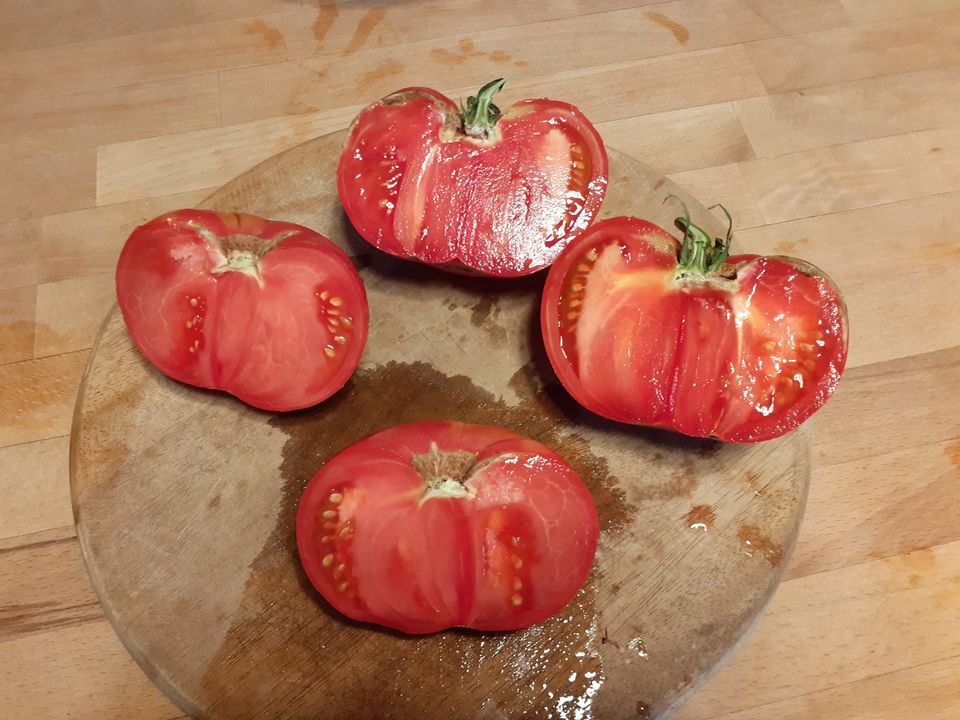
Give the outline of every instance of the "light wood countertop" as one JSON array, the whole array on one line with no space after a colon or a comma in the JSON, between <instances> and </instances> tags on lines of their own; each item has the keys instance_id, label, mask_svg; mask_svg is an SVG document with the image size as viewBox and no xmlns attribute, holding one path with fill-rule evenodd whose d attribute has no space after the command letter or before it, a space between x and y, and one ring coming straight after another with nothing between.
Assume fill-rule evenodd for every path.
<instances>
[{"instance_id":1,"label":"light wood countertop","mask_svg":"<svg viewBox=\"0 0 960 720\"><path fill-rule=\"evenodd\" d=\"M807 512L786 580L736 656L675 716L677 720L956 719L960 714L960 220L960 0L552 0L332 1L290 0L64 0L55 3L0 0L0 161L0 353L0 715L33 720L182 717L132 661L103 614L88 581L72 523L67 467L71 418L78 384L98 327L113 300L113 270L120 247L132 227L165 210L189 206L251 165L304 140L345 126L360 107L398 87L428 84L460 98L495 76L508 76L505 101L540 95L573 101L597 124L607 143L664 171L706 203L723 202L738 220L737 244L743 251L794 254L814 262L835 278L849 305L852 333L848 369L835 396L814 420L814 467Z\"/></svg>"}]
</instances>

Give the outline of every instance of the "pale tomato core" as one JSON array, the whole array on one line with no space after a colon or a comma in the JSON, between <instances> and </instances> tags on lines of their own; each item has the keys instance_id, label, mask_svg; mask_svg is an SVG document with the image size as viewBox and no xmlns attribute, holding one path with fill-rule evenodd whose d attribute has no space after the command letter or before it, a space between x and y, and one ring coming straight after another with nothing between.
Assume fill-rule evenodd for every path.
<instances>
[{"instance_id":1,"label":"pale tomato core","mask_svg":"<svg viewBox=\"0 0 960 720\"><path fill-rule=\"evenodd\" d=\"M251 405L268 410L290 410L317 404L341 388L356 368L366 340L369 313L362 281L346 255L329 240L306 227L244 215L183 209L157 218L135 230L121 252L116 277L118 302L130 334L147 359L162 372L175 379L196 386L227 391Z\"/></svg>"},{"instance_id":2,"label":"pale tomato core","mask_svg":"<svg viewBox=\"0 0 960 720\"><path fill-rule=\"evenodd\" d=\"M355 620L381 624L410 633L426 633L456 626L485 630L509 630L536 623L559 611L579 590L592 566L599 530L596 510L587 487L559 455L539 443L499 428L451 422L426 422L394 427L355 443L326 462L305 490L297 513L297 542L302 563L312 583L332 606Z\"/></svg>"},{"instance_id":3,"label":"pale tomato core","mask_svg":"<svg viewBox=\"0 0 960 720\"><path fill-rule=\"evenodd\" d=\"M565 103L533 99L516 104L501 117L489 141L472 141L457 132L457 108L449 99L431 90L413 88L399 91L362 111L351 128L337 172L340 198L355 228L369 242L389 253L433 265L498 276L523 275L550 266L568 242L588 226L599 209L607 184L607 157L597 131L576 108Z\"/></svg>"},{"instance_id":4,"label":"pale tomato core","mask_svg":"<svg viewBox=\"0 0 960 720\"><path fill-rule=\"evenodd\" d=\"M689 435L736 441L758 441L781 435L800 424L825 402L836 386L845 363L847 348L846 312L837 289L824 274L801 260L745 255L729 257L724 274L703 279L684 278L677 273L678 240L659 227L635 218L615 218L596 224L570 247L550 271L542 304L542 328L549 358L565 388L586 408L616 421L672 428Z\"/></svg>"}]
</instances>

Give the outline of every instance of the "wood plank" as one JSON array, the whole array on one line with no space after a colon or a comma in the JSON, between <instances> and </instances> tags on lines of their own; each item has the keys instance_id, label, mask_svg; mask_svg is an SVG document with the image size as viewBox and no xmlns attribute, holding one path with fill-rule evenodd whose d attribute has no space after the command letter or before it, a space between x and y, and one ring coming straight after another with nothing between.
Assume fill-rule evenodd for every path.
<instances>
[{"instance_id":1,"label":"wood plank","mask_svg":"<svg viewBox=\"0 0 960 720\"><path fill-rule=\"evenodd\" d=\"M132 201L186 191L196 191L220 185L268 157L297 145L311 138L347 126L359 108L352 107L286 118L274 118L262 121L100 147L98 158L98 201L100 205ZM198 153L204 153L204 163L191 162Z\"/></svg>"},{"instance_id":2,"label":"wood plank","mask_svg":"<svg viewBox=\"0 0 960 720\"><path fill-rule=\"evenodd\" d=\"M538 89L558 72L599 68L693 50L716 48L776 34L776 30L747 6L744 0L713 0L708 10L692 0L680 0L657 5L656 14L635 8L472 33L467 25L462 35L405 44L401 53L393 46L368 48L351 55L349 64L334 57L320 57L220 73L224 122L230 123L329 108L344 104L365 104L403 86L430 84L429 78L443 77L443 87L468 87L473 89L509 71L513 88L535 79ZM670 80L654 80L645 84L621 82L607 104L621 100L625 89L638 95L669 85ZM681 107L717 102L726 98L691 98ZM587 101L570 87L557 97L575 98L579 106ZM663 25L682 27L679 39ZM249 102L251 88L257 88L257 103ZM583 37L591 37L591 43L581 43ZM547 89L536 93L550 95Z\"/></svg>"},{"instance_id":3,"label":"wood plank","mask_svg":"<svg viewBox=\"0 0 960 720\"><path fill-rule=\"evenodd\" d=\"M4 23L0 31L0 46L9 52L61 45L167 28L181 27L223 20L266 15L289 10L290 0L219 0L213 3L206 0L178 0L174 6L149 0L59 0L55 2L35 2L31 0L0 0L0 15L10 18L15 17L17 22ZM315 4L321 0L311 0Z\"/></svg>"},{"instance_id":4,"label":"wood plank","mask_svg":"<svg viewBox=\"0 0 960 720\"><path fill-rule=\"evenodd\" d=\"M730 164L675 173L668 176L695 197L707 205L722 203L733 214L736 228L748 228L763 224L764 220L759 210L739 164Z\"/></svg>"},{"instance_id":5,"label":"wood plank","mask_svg":"<svg viewBox=\"0 0 960 720\"><path fill-rule=\"evenodd\" d=\"M853 20L858 23L864 23L877 20L909 17L924 14L950 10L960 9L960 0L910 0L906 2L902 0L842 0L844 7Z\"/></svg>"},{"instance_id":6,"label":"wood plank","mask_svg":"<svg viewBox=\"0 0 960 720\"><path fill-rule=\"evenodd\" d=\"M0 517L0 541L5 547L16 543L16 538L73 526L73 520L69 488L68 465L69 437L64 436L0 449L0 494L4 499L4 512Z\"/></svg>"},{"instance_id":7,"label":"wood plank","mask_svg":"<svg viewBox=\"0 0 960 720\"><path fill-rule=\"evenodd\" d=\"M954 67L929 70L869 79L805 90L739 100L734 105L758 157L767 157L854 141L944 127L960 123L960 75Z\"/></svg>"},{"instance_id":8,"label":"wood plank","mask_svg":"<svg viewBox=\"0 0 960 720\"><path fill-rule=\"evenodd\" d=\"M515 98L544 96L565 100L575 99L575 104L595 123L681 109L688 109L752 96L763 92L762 85L742 46L732 46L642 60L635 62L561 73L533 80L521 79L512 85L506 96Z\"/></svg>"},{"instance_id":9,"label":"wood plank","mask_svg":"<svg viewBox=\"0 0 960 720\"><path fill-rule=\"evenodd\" d=\"M33 356L37 358L91 348L108 311L115 301L115 288L113 272L42 284L36 288L36 326Z\"/></svg>"},{"instance_id":10,"label":"wood plank","mask_svg":"<svg viewBox=\"0 0 960 720\"><path fill-rule=\"evenodd\" d=\"M517 74L502 94L502 103L510 103L529 96L576 100L576 104L594 123L750 97L763 92L762 85L749 58L741 47L735 46L558 73L532 78ZM389 60L371 70L346 72L331 81L326 79L327 69L313 70L301 63L282 63L221 74L223 116L226 122L241 122L268 115L299 114L342 104L365 105L400 87L423 82L423 78L437 75L436 67L417 73ZM469 76L477 74L471 64L462 70L443 71L444 81L469 83ZM464 98L475 92L478 85L446 85L440 88L454 98ZM250 87L262 88L257 104L247 101ZM483 77L501 72L502 68L493 67Z\"/></svg>"},{"instance_id":11,"label":"wood plank","mask_svg":"<svg viewBox=\"0 0 960 720\"><path fill-rule=\"evenodd\" d=\"M801 89L879 76L953 65L960 63L960 14L954 12L878 22L748 43L747 48L767 89L772 92Z\"/></svg>"},{"instance_id":12,"label":"wood plank","mask_svg":"<svg viewBox=\"0 0 960 720\"><path fill-rule=\"evenodd\" d=\"M851 334L848 368L891 360L915 354L932 352L960 345L960 324L951 313L937 312L937 306L960 307L960 246L953 229L953 218L960 199L957 192L743 230L735 234L736 247L743 251L801 256L827 272L840 286L849 310ZM850 261L851 248L859 243L855 262Z\"/></svg>"},{"instance_id":13,"label":"wood plank","mask_svg":"<svg viewBox=\"0 0 960 720\"><path fill-rule=\"evenodd\" d=\"M34 320L36 301L36 286L22 286L8 289L0 289L0 364L14 362L31 358L34 338Z\"/></svg>"},{"instance_id":14,"label":"wood plank","mask_svg":"<svg viewBox=\"0 0 960 720\"><path fill-rule=\"evenodd\" d=\"M159 691L133 661L105 619L45 633L35 634L4 642L2 646L4 661L0 666L0 706L17 709L19 716L25 718L69 718L73 720L102 720L106 718L136 717L140 720L164 720L183 715Z\"/></svg>"},{"instance_id":15,"label":"wood plank","mask_svg":"<svg viewBox=\"0 0 960 720\"><path fill-rule=\"evenodd\" d=\"M960 436L960 416L956 411L956 397L948 389L960 387L960 346L945 350L852 369L844 374L835 394L812 421L817 440L814 453L815 471L828 466L882 456L903 448L921 447L941 442L948 442Z\"/></svg>"},{"instance_id":16,"label":"wood plank","mask_svg":"<svg viewBox=\"0 0 960 720\"><path fill-rule=\"evenodd\" d=\"M39 278L38 269L38 246L39 220L31 220L0 222L0 267L4 268L0 276L0 289L36 284Z\"/></svg>"},{"instance_id":17,"label":"wood plank","mask_svg":"<svg viewBox=\"0 0 960 720\"><path fill-rule=\"evenodd\" d=\"M753 158L755 153L730 102L692 108L600 123L598 128L606 144L656 167L666 173L723 165Z\"/></svg>"},{"instance_id":18,"label":"wood plank","mask_svg":"<svg viewBox=\"0 0 960 720\"><path fill-rule=\"evenodd\" d=\"M59 628L70 627L104 619L104 613L89 581L77 539L42 544L0 553L0 643L30 635L47 632Z\"/></svg>"},{"instance_id":19,"label":"wood plank","mask_svg":"<svg viewBox=\"0 0 960 720\"><path fill-rule=\"evenodd\" d=\"M37 254L36 282L53 282L114 271L120 250L133 229L164 212L180 208L194 207L210 192L207 188L75 211L42 217L38 221L37 237L33 245Z\"/></svg>"},{"instance_id":20,"label":"wood plank","mask_svg":"<svg viewBox=\"0 0 960 720\"><path fill-rule=\"evenodd\" d=\"M211 127L219 124L219 91L216 74L203 75L58 95L4 103L0 108L0 137L5 138L8 150L23 155L35 155L119 141Z\"/></svg>"},{"instance_id":21,"label":"wood plank","mask_svg":"<svg viewBox=\"0 0 960 720\"><path fill-rule=\"evenodd\" d=\"M850 24L850 18L841 0L805 0L801 3L794 0L748 0L747 5L779 32L785 34L794 34L844 26Z\"/></svg>"},{"instance_id":22,"label":"wood plank","mask_svg":"<svg viewBox=\"0 0 960 720\"><path fill-rule=\"evenodd\" d=\"M737 712L705 716L715 720L757 720L769 718L780 720L809 720L815 718L842 718L846 720L876 720L880 718L921 718L925 720L956 720L957 678L960 674L960 658L953 657L837 686ZM688 715L681 711L674 720L688 720L697 715ZM724 682L725 675L721 674L715 684ZM700 703L695 697L691 704L696 706Z\"/></svg>"},{"instance_id":23,"label":"wood plank","mask_svg":"<svg viewBox=\"0 0 960 720\"><path fill-rule=\"evenodd\" d=\"M359 110L358 105L325 111L266 120L101 147L98 156L98 199L100 204L122 202L222 184L257 162L315 136L346 126ZM746 96L760 90L760 84L742 48L724 48L647 61L592 73L575 73L557 81L555 87L546 82L528 86L521 83L510 89L510 97L518 99L529 93L569 92L581 99L583 108L596 120L683 106L689 99L683 88L697 87L700 100L724 100ZM636 91L616 92L627 80L639 82ZM202 151L207 162L191 162ZM647 92L643 92L643 84L648 78L651 82ZM734 133L724 133L737 145ZM462 95L476 88L463 88ZM270 101L256 103L266 108ZM663 84L653 85L658 77ZM225 106L225 118L231 113Z\"/></svg>"},{"instance_id":24,"label":"wood plank","mask_svg":"<svg viewBox=\"0 0 960 720\"><path fill-rule=\"evenodd\" d=\"M29 360L0 366L0 386L5 390L0 396L0 447L66 435L70 431L74 402L79 384L87 359L88 350L35 360Z\"/></svg>"},{"instance_id":25,"label":"wood plank","mask_svg":"<svg viewBox=\"0 0 960 720\"><path fill-rule=\"evenodd\" d=\"M817 469L811 484L805 519L796 551L788 572L789 577L799 577L864 562L872 558L894 556L916 549L960 540L960 529L951 515L941 512L944 507L960 507L960 438L916 446L901 447L893 444L889 452ZM899 394L898 402L910 402L908 387ZM916 518L925 518L924 523L917 523Z\"/></svg>"},{"instance_id":26,"label":"wood plank","mask_svg":"<svg viewBox=\"0 0 960 720\"><path fill-rule=\"evenodd\" d=\"M937 194L960 189L960 125L940 129L876 139L805 151L772 158L760 158L740 164L765 221L772 223Z\"/></svg>"},{"instance_id":27,"label":"wood plank","mask_svg":"<svg viewBox=\"0 0 960 720\"><path fill-rule=\"evenodd\" d=\"M282 25L289 58L294 59L345 52L352 53L363 47L379 47L496 28L525 25L540 21L656 4L664 0L596 0L585 6L581 0L554 0L549 3L517 3L510 0L446 0L442 3L425 0L408 1L399 6L389 0L367 0L363 2L313 3L284 14Z\"/></svg>"},{"instance_id":28,"label":"wood plank","mask_svg":"<svg viewBox=\"0 0 960 720\"><path fill-rule=\"evenodd\" d=\"M7 170L0 178L0 222L74 210L93 206L95 202L96 162L96 151L91 147L52 154L22 158L16 157L0 149L0 160Z\"/></svg>"},{"instance_id":29,"label":"wood plank","mask_svg":"<svg viewBox=\"0 0 960 720\"><path fill-rule=\"evenodd\" d=\"M956 609L960 596L960 541L888 559L877 560L786 582L780 588L741 652L676 715L677 720L705 720L738 711L753 710L752 718L780 717L766 712L761 706L776 702L786 703L802 696L960 655L960 633L956 629Z\"/></svg>"},{"instance_id":30,"label":"wood plank","mask_svg":"<svg viewBox=\"0 0 960 720\"><path fill-rule=\"evenodd\" d=\"M285 53L282 36L275 26L279 19L276 15L166 29L34 50L0 54L0 94L9 102L117 87L213 72L224 69L285 60Z\"/></svg>"}]
</instances>

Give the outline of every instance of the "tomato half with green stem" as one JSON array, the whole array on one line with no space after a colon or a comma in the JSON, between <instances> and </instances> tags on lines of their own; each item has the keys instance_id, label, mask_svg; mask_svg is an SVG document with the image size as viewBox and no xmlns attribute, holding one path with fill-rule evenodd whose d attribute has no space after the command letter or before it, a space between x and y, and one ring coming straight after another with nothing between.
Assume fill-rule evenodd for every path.
<instances>
[{"instance_id":1,"label":"tomato half with green stem","mask_svg":"<svg viewBox=\"0 0 960 720\"><path fill-rule=\"evenodd\" d=\"M368 310L363 281L344 252L321 234L297 224L271 221L249 215L198 210L179 210L161 216L134 230L122 250L115 275L118 303L132 339L151 364L173 379L196 386L227 391L254 407L276 411L299 409L319 403L343 387L359 363L367 336Z\"/></svg>"},{"instance_id":2,"label":"tomato half with green stem","mask_svg":"<svg viewBox=\"0 0 960 720\"><path fill-rule=\"evenodd\" d=\"M355 443L326 462L310 482L301 499L296 520L297 543L302 564L311 582L333 607L353 619L387 626L408 633L429 633L456 626L493 631L525 627L555 614L574 597L591 569L599 533L597 513L589 491L562 457L542 444L501 428L452 422L423 422L396 426Z\"/></svg>"},{"instance_id":3,"label":"tomato half with green stem","mask_svg":"<svg viewBox=\"0 0 960 720\"><path fill-rule=\"evenodd\" d=\"M583 407L612 420L667 428L689 435L735 442L753 442L775 438L797 427L825 403L835 389L845 365L848 345L848 324L845 306L836 285L821 271L806 261L781 256L729 255L731 235L713 239L693 222L685 209L677 224L685 232L681 241L649 221L621 216L595 224L567 249L551 269L542 300L541 316L542 332L549 359L562 384Z\"/></svg>"},{"instance_id":4,"label":"tomato half with green stem","mask_svg":"<svg viewBox=\"0 0 960 720\"><path fill-rule=\"evenodd\" d=\"M550 266L565 246L588 226L600 208L607 185L608 164L604 145L595 128L578 109L567 103L544 99L523 100L502 113L491 99L504 85L503 78L486 85L459 110L452 100L434 90L416 87L399 90L364 109L352 123L340 160L337 179L340 199L353 225L363 238L385 252L457 272L508 277L532 273Z\"/></svg>"}]
</instances>

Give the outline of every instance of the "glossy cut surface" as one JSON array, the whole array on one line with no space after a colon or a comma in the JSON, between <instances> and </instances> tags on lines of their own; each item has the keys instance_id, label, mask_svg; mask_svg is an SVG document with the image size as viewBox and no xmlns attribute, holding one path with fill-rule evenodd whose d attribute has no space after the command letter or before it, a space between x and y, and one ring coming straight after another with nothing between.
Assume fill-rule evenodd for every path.
<instances>
[{"instance_id":1,"label":"glossy cut surface","mask_svg":"<svg viewBox=\"0 0 960 720\"><path fill-rule=\"evenodd\" d=\"M582 113L567 103L543 99L519 101L502 115L490 140L470 139L459 130L458 108L450 99L428 88L408 88L394 93L363 110L352 124L338 167L338 193L353 226L368 242L391 254L457 271L496 276L519 276L548 267L568 243L589 225L601 206L607 183L607 156L598 133Z\"/></svg>"},{"instance_id":2,"label":"glossy cut surface","mask_svg":"<svg viewBox=\"0 0 960 720\"><path fill-rule=\"evenodd\" d=\"M846 364L848 331L845 307L836 287L824 274L806 262L788 257L730 256L717 274L696 280L677 277L678 240L661 228L638 218L617 217L598 223L571 245L550 271L541 309L542 330L550 361L564 386L578 402L595 413L620 422L670 428L691 436L714 437L733 442L754 442L777 437L797 427L828 400Z\"/></svg>"},{"instance_id":3,"label":"glossy cut surface","mask_svg":"<svg viewBox=\"0 0 960 720\"><path fill-rule=\"evenodd\" d=\"M329 240L306 227L247 215L199 210L180 210L159 217L136 229L127 241L119 258L116 275L117 299L127 327L138 348L156 368L173 379L196 386L227 391L254 407L281 412L315 405L341 388L356 369L365 345L368 323L367 302L362 280L345 254Z\"/></svg>"},{"instance_id":4,"label":"glossy cut surface","mask_svg":"<svg viewBox=\"0 0 960 720\"><path fill-rule=\"evenodd\" d=\"M354 620L381 624L409 633L429 633L456 626L493 631L521 628L546 619L567 604L581 587L592 565L599 532L597 513L588 489L560 456L542 444L497 427L449 422L427 422L396 426L357 442L330 459L314 476L303 495L297 512L296 533L300 557L310 581L333 607Z\"/></svg>"}]
</instances>

